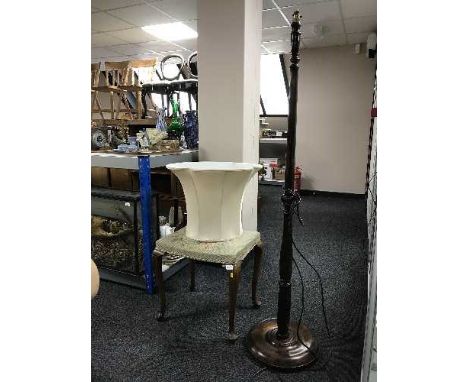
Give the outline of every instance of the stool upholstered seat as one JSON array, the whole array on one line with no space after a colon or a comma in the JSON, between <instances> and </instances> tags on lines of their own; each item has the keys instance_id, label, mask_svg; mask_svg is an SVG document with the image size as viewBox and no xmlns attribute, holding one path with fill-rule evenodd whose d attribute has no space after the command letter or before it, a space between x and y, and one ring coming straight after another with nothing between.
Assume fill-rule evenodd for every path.
<instances>
[{"instance_id":1,"label":"stool upholstered seat","mask_svg":"<svg viewBox=\"0 0 468 382\"><path fill-rule=\"evenodd\" d=\"M245 231L238 237L230 240L218 242L202 242L189 238L185 236L185 227L174 233L158 240L156 243L156 251L165 253L164 252L188 258L193 260L223 264L223 265L234 264L244 259L256 245L261 243L260 234L256 231Z\"/></svg>"},{"instance_id":2,"label":"stool upholstered seat","mask_svg":"<svg viewBox=\"0 0 468 382\"><path fill-rule=\"evenodd\" d=\"M228 337L230 341L235 341L238 337L234 330L234 322L238 289L240 278L240 272L243 260L250 252L254 252L254 266L252 282L252 303L255 308L259 307L260 303L257 297L257 287L260 271L261 260L263 255L263 248L259 232L255 231L245 231L239 236L231 240L216 242L211 242L199 241L189 238L185 234L185 227L167 236L157 240L154 255L156 276L160 302L160 311L158 315L158 320L161 321L165 320L166 302L164 283L162 272L162 258L166 255L174 255L184 257L190 260L190 271L191 277L190 288L191 292L195 290L195 262L203 262L220 264L224 266L228 272L229 300L229 332Z\"/></svg>"}]
</instances>

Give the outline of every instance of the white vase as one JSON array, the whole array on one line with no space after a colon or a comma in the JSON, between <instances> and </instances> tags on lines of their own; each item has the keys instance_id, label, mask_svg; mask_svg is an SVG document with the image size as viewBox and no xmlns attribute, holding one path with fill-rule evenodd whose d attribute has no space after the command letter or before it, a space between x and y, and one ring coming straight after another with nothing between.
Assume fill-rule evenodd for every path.
<instances>
[{"instance_id":1,"label":"white vase","mask_svg":"<svg viewBox=\"0 0 468 382\"><path fill-rule=\"evenodd\" d=\"M184 191L187 209L187 219L186 236L199 241L223 241L235 238L242 234L241 209L244 192L249 180L263 167L258 164L226 162L187 162L170 164L165 166L179 178Z\"/></svg>"}]
</instances>

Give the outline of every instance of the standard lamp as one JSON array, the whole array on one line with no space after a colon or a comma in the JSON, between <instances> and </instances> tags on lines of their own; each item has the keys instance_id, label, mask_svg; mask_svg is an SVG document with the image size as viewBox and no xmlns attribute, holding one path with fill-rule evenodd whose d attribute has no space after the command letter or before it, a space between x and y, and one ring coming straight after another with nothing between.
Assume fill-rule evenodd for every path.
<instances>
[{"instance_id":1,"label":"standard lamp","mask_svg":"<svg viewBox=\"0 0 468 382\"><path fill-rule=\"evenodd\" d=\"M247 340L248 349L256 359L270 366L288 369L301 367L313 363L316 359L317 342L307 327L290 321L291 305L291 281L293 258L292 218L294 210L300 201L299 196L294 190L295 149L296 139L297 96L298 80L300 33L300 16L299 11L294 11L291 26L291 43L289 103L285 180L284 192L281 198L284 212L282 244L280 253L279 268L280 278L279 282L278 305L277 318L264 320L252 328L248 333Z\"/></svg>"}]
</instances>

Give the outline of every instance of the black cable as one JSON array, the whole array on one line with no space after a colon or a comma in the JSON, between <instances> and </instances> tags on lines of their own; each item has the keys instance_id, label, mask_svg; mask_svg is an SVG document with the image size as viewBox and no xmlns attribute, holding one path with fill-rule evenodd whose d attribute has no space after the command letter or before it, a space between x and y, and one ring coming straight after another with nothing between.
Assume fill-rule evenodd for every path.
<instances>
[{"instance_id":1,"label":"black cable","mask_svg":"<svg viewBox=\"0 0 468 382\"><path fill-rule=\"evenodd\" d=\"M298 339L304 347L305 347L311 352L315 355L314 351L307 345L305 344L300 336L299 329L301 325L304 311L305 303L305 292L304 281L298 265L293 255L292 259L297 270L300 278L301 284L301 310L300 315L296 329L296 335Z\"/></svg>"},{"instance_id":2,"label":"black cable","mask_svg":"<svg viewBox=\"0 0 468 382\"><path fill-rule=\"evenodd\" d=\"M321 298L321 306L325 325L329 339L330 337L330 333L325 308L325 302L321 277L319 273L298 248L293 238L291 238L294 247L301 257L312 269L316 275L318 280ZM298 191L285 190L283 197L287 196L293 199L290 205L290 210L287 212L283 203L283 213L286 214L296 215L301 225L304 226L303 220L300 215L300 208L301 197ZM312 349L304 343L299 334L299 328L302 322L305 305L305 293L304 280L293 254L292 259L298 272L301 282L302 293L301 296L301 311L300 316L296 330L296 334L298 339L301 343L304 346L316 356Z\"/></svg>"},{"instance_id":3,"label":"black cable","mask_svg":"<svg viewBox=\"0 0 468 382\"><path fill-rule=\"evenodd\" d=\"M300 315L296 329L296 336L302 345L306 348L313 354L314 357L318 362L319 358L319 354L318 354L312 349L307 345L304 342L300 336L300 334L299 329L302 323L303 313L304 313L305 301L305 289L303 277L295 258L293 255L292 259L295 265L300 277L301 283L301 303L302 301L301 307L301 311ZM325 366L325 364L318 369L317 370L323 369Z\"/></svg>"},{"instance_id":4,"label":"black cable","mask_svg":"<svg viewBox=\"0 0 468 382\"><path fill-rule=\"evenodd\" d=\"M319 286L321 298L321 306L325 325L327 332L328 337L330 337L330 331L329 329L327 317L325 309L325 302L323 290L323 286L321 277L319 273L316 269L308 260L302 253L298 248L293 238L292 243L294 247L301 257L312 269L316 275L319 283ZM302 278L300 274L301 279L302 281ZM294 261L294 256L293 259Z\"/></svg>"}]
</instances>

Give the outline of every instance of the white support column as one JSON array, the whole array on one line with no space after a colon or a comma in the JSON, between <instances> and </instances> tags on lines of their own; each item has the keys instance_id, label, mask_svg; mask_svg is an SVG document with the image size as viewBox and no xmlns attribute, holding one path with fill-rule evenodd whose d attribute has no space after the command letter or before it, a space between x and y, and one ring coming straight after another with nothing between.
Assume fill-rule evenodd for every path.
<instances>
[{"instance_id":1,"label":"white support column","mask_svg":"<svg viewBox=\"0 0 468 382\"><path fill-rule=\"evenodd\" d=\"M198 63L199 77L198 102L199 124L199 154L200 160L258 163L259 157L258 148L259 125L260 51L262 25L262 0L198 0ZM258 182L255 176L247 188L244 198L242 218L245 229L253 230L257 229L257 204Z\"/></svg>"}]
</instances>

